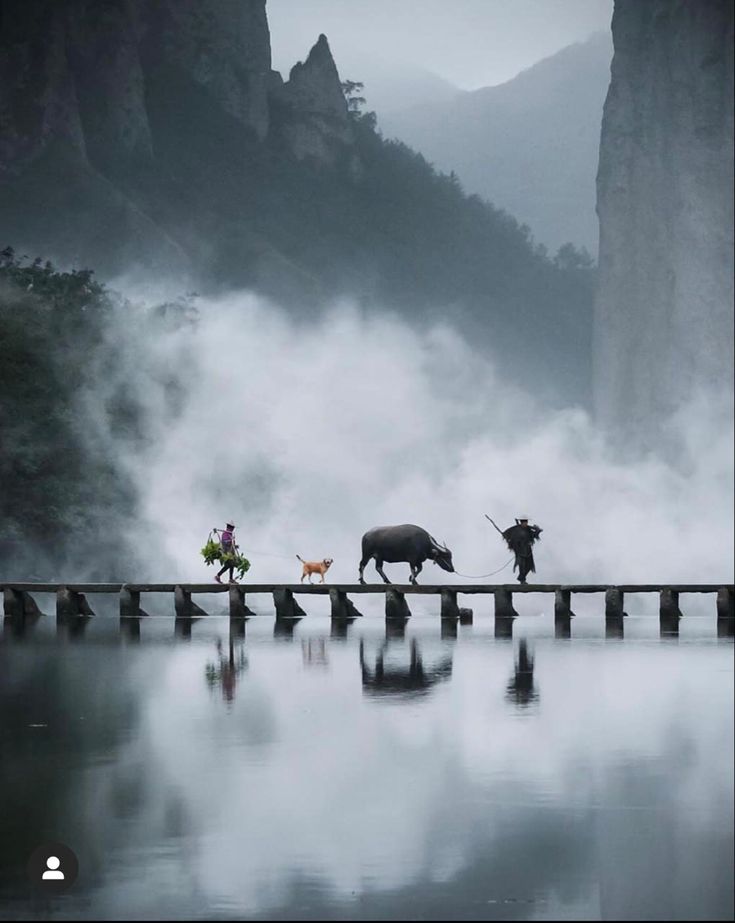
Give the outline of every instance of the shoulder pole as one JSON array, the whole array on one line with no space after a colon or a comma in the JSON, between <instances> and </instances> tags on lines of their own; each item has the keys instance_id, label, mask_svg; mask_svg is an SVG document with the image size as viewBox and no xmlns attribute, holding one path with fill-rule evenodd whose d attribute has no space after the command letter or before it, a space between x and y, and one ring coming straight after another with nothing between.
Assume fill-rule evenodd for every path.
<instances>
[{"instance_id":1,"label":"shoulder pole","mask_svg":"<svg viewBox=\"0 0 735 923\"><path fill-rule=\"evenodd\" d=\"M484 514L485 516L491 523L500 534L503 535L502 531L493 520L493 519L486 514Z\"/></svg>"}]
</instances>

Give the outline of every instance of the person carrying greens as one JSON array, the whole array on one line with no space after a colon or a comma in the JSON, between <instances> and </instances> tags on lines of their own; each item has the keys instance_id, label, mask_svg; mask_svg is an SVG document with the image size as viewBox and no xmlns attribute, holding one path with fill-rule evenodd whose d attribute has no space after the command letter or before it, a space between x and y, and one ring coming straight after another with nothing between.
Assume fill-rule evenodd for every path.
<instances>
[{"instance_id":1,"label":"person carrying greens","mask_svg":"<svg viewBox=\"0 0 735 923\"><path fill-rule=\"evenodd\" d=\"M234 538L235 525L229 521L223 531L215 528L211 531L219 536L220 543L222 550L222 555L221 559L225 562L219 572L215 575L215 579L218 583L222 583L220 576L227 570L229 570L229 583L235 583L234 576L235 558L238 548Z\"/></svg>"}]
</instances>

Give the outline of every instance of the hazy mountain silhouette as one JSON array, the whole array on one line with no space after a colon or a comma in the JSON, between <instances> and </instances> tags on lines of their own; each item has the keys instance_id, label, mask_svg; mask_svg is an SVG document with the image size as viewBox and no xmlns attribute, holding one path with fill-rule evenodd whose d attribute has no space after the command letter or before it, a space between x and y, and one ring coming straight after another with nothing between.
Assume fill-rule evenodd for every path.
<instances>
[{"instance_id":1,"label":"hazy mountain silhouette","mask_svg":"<svg viewBox=\"0 0 735 923\"><path fill-rule=\"evenodd\" d=\"M458 94L450 100L442 99L398 112L379 112L379 124L386 136L396 136L421 152L441 170L455 170L467 192L479 194L529 225L535 238L554 250L568 240L596 254L598 233L595 211L595 188L602 110L610 75L611 39L608 33L597 33L582 43L571 45L500 85Z\"/></svg>"},{"instance_id":2,"label":"hazy mountain silhouette","mask_svg":"<svg viewBox=\"0 0 735 923\"><path fill-rule=\"evenodd\" d=\"M385 58L371 54L364 53L351 55L349 67L344 69L344 76L361 82L365 85L361 95L365 97L368 109L376 111L379 121L383 116L426 104L434 105L447 103L465 92L433 71L405 62Z\"/></svg>"}]
</instances>

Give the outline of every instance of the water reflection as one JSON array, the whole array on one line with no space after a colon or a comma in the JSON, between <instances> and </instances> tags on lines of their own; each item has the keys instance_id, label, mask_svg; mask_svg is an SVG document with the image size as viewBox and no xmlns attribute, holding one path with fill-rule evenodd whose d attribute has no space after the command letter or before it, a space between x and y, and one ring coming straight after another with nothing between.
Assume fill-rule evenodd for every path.
<instances>
[{"instance_id":1,"label":"water reflection","mask_svg":"<svg viewBox=\"0 0 735 923\"><path fill-rule=\"evenodd\" d=\"M559 616L555 617L554 626L554 634L556 639L571 639L571 616L568 615L564 616Z\"/></svg>"},{"instance_id":2,"label":"water reflection","mask_svg":"<svg viewBox=\"0 0 735 923\"><path fill-rule=\"evenodd\" d=\"M57 623L57 634L61 637L70 640L80 640L84 638L85 633L87 626L92 620L93 616L87 615L70 615L68 616L59 614L56 619Z\"/></svg>"},{"instance_id":3,"label":"water reflection","mask_svg":"<svg viewBox=\"0 0 735 923\"><path fill-rule=\"evenodd\" d=\"M409 659L408 663L392 662L386 665L385 659L389 646L389 641L387 637L378 650L373 668L368 666L365 655L364 641L360 641L359 653L363 693L379 697L388 696L403 698L412 698L426 695L436 684L451 677L453 665L453 654L446 655L429 668L425 668L416 638L411 639Z\"/></svg>"},{"instance_id":4,"label":"water reflection","mask_svg":"<svg viewBox=\"0 0 735 923\"><path fill-rule=\"evenodd\" d=\"M458 635L458 619L441 619L441 625L440 634L442 639L448 639L446 640L456 639Z\"/></svg>"},{"instance_id":5,"label":"water reflection","mask_svg":"<svg viewBox=\"0 0 735 923\"><path fill-rule=\"evenodd\" d=\"M233 634L229 637L227 654L224 653L223 644L221 639L216 640L217 658L215 662L208 662L205 667L205 678L208 686L212 689L218 686L221 688L223 700L231 704L235 699L238 677L247 669L248 663L243 646L239 646L236 655Z\"/></svg>"},{"instance_id":6,"label":"water reflection","mask_svg":"<svg viewBox=\"0 0 735 923\"><path fill-rule=\"evenodd\" d=\"M16 616L8 615L4 616L4 633L16 639L21 639L31 632L38 621L44 617L42 613L35 613Z\"/></svg>"},{"instance_id":7,"label":"water reflection","mask_svg":"<svg viewBox=\"0 0 735 923\"><path fill-rule=\"evenodd\" d=\"M192 637L192 627L194 623L200 620L199 618L185 617L176 617L174 621L174 633L177 638L190 641Z\"/></svg>"},{"instance_id":8,"label":"water reflection","mask_svg":"<svg viewBox=\"0 0 735 923\"><path fill-rule=\"evenodd\" d=\"M300 621L302 617L292 617L276 617L274 621L273 636L283 640L293 640L293 635L295 627Z\"/></svg>"},{"instance_id":9,"label":"water reflection","mask_svg":"<svg viewBox=\"0 0 735 923\"><path fill-rule=\"evenodd\" d=\"M624 618L627 613L622 613L618 615L606 615L605 620L605 635L606 639L615 639L620 640L624 639Z\"/></svg>"},{"instance_id":10,"label":"water reflection","mask_svg":"<svg viewBox=\"0 0 735 923\"><path fill-rule=\"evenodd\" d=\"M135 643L140 643L141 639L141 617L120 617L120 635L126 640Z\"/></svg>"},{"instance_id":11,"label":"water reflection","mask_svg":"<svg viewBox=\"0 0 735 923\"><path fill-rule=\"evenodd\" d=\"M302 640L301 644L302 658L303 665L307 667L327 667L329 662L327 651L326 641L322 638L309 638Z\"/></svg>"},{"instance_id":12,"label":"water reflection","mask_svg":"<svg viewBox=\"0 0 735 923\"><path fill-rule=\"evenodd\" d=\"M408 618L386 618L385 623L386 639L404 640L406 627L408 622Z\"/></svg>"},{"instance_id":13,"label":"water reflection","mask_svg":"<svg viewBox=\"0 0 735 923\"><path fill-rule=\"evenodd\" d=\"M247 617L243 616L230 617L230 635L235 638L244 639L246 635L246 629Z\"/></svg>"},{"instance_id":14,"label":"water reflection","mask_svg":"<svg viewBox=\"0 0 735 923\"><path fill-rule=\"evenodd\" d=\"M495 615L494 634L495 638L500 639L508 640L512 639L514 616Z\"/></svg>"},{"instance_id":15,"label":"water reflection","mask_svg":"<svg viewBox=\"0 0 735 923\"><path fill-rule=\"evenodd\" d=\"M656 620L629 619L625 644L602 644L601 612L593 620L579 614L572 643L554 643L552 620L519 621L517 648L495 638L491 621L481 619L457 641L441 642L438 619L412 618L406 643L394 639L381 619L361 619L348 641L331 643L328 618L303 620L295 644L274 643L270 619L251 619L245 648L243 620L204 619L189 644L175 643L169 619L145 619L142 644L121 645L117 619L94 618L82 644L58 643L53 617L15 643L8 621L0 654L0 789L4 797L0 843L0 918L49 919L49 909L28 903L25 856L51 833L69 843L81 858L83 874L54 919L133 919L732 919L733 851L733 642L717 641L713 621L686 619L680 645L659 642Z\"/></svg>"},{"instance_id":16,"label":"water reflection","mask_svg":"<svg viewBox=\"0 0 735 923\"><path fill-rule=\"evenodd\" d=\"M534 662L533 655L529 653L527 641L524 637L519 643L518 653L515 664L514 674L507 686L506 699L520 708L526 708L531 705L537 703L539 696L534 683Z\"/></svg>"},{"instance_id":17,"label":"water reflection","mask_svg":"<svg viewBox=\"0 0 735 923\"><path fill-rule=\"evenodd\" d=\"M717 623L717 638L731 638L735 637L735 619L731 618L718 618Z\"/></svg>"},{"instance_id":18,"label":"water reflection","mask_svg":"<svg viewBox=\"0 0 735 923\"><path fill-rule=\"evenodd\" d=\"M348 637L349 629L357 617L346 617L332 618L330 621L330 637L335 640L346 640Z\"/></svg>"}]
</instances>

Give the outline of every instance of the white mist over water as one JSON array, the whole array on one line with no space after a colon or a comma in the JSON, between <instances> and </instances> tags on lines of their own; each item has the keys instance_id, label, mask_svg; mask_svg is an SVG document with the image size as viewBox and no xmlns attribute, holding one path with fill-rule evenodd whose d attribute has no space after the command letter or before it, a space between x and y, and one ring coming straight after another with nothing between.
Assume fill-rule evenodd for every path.
<instances>
[{"instance_id":1,"label":"white mist over water","mask_svg":"<svg viewBox=\"0 0 735 923\"><path fill-rule=\"evenodd\" d=\"M542 412L532 398L499 379L491 364L447 326L417 331L393 315L364 316L350 304L336 304L319 319L302 323L272 304L248 293L198 301L199 320L179 327L154 320L146 308L110 335L128 356L128 384L146 409L148 434L133 451L117 438L110 449L121 454L139 490L142 521L130 523L130 536L151 560L151 578L208 581L214 576L198 554L211 528L233 518L239 542L252 561L248 580L290 582L301 577L296 553L307 559L334 558L330 582L355 582L362 534L374 525L415 522L449 545L459 572L482 575L501 566L510 554L482 513L488 512L503 528L524 512L545 529L536 556L538 582L731 582L733 578L733 475L732 422L710 400L696 399L667 428L679 435L676 458L614 459L584 411ZM455 582L455 578L426 563L422 582ZM89 396L103 433L105 391ZM399 583L407 580L408 567L388 564L386 573ZM365 573L368 581L379 580L371 563ZM515 579L509 567L493 580Z\"/></svg>"}]
</instances>

